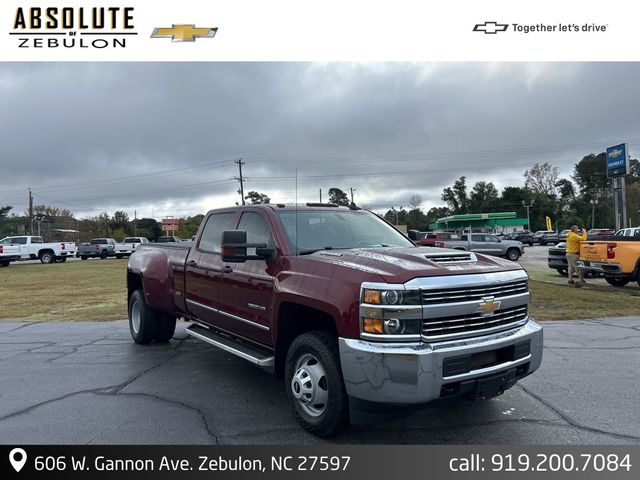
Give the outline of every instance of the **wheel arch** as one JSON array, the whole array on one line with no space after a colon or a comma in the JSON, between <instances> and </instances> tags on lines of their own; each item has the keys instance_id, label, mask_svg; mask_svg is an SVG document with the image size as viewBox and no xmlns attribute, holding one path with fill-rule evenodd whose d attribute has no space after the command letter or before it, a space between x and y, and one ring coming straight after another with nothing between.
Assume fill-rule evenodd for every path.
<instances>
[{"instance_id":1,"label":"wheel arch","mask_svg":"<svg viewBox=\"0 0 640 480\"><path fill-rule=\"evenodd\" d=\"M278 378L282 378L284 374L284 370L286 355L290 345L297 336L307 332L320 330L330 332L337 340L338 334L337 323L334 317L325 311L313 307L290 301L281 302L278 312L275 363L275 373Z\"/></svg>"}]
</instances>

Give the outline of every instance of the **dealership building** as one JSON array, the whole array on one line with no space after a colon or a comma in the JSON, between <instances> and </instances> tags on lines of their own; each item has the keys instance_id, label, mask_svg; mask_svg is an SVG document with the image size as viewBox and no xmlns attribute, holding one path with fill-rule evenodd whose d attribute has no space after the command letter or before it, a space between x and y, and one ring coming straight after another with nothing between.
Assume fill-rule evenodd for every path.
<instances>
[{"instance_id":1,"label":"dealership building","mask_svg":"<svg viewBox=\"0 0 640 480\"><path fill-rule=\"evenodd\" d=\"M525 230L527 229L527 218L522 218L517 216L516 212L497 212L493 213L486 213L455 215L448 216L438 219L436 223L429 224L429 231L446 231L508 233Z\"/></svg>"}]
</instances>

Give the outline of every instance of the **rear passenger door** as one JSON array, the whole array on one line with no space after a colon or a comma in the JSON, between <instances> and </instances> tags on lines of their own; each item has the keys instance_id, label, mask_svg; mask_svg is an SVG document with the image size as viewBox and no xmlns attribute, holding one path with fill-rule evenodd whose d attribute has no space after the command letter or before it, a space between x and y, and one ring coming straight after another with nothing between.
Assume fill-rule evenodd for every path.
<instances>
[{"instance_id":1,"label":"rear passenger door","mask_svg":"<svg viewBox=\"0 0 640 480\"><path fill-rule=\"evenodd\" d=\"M216 325L220 324L220 317L217 313L218 283L220 279L222 265L220 252L222 232L233 228L235 213L231 212L212 213L207 219L200 238L191 248L185 266L184 290L187 310L200 320Z\"/></svg>"},{"instance_id":2,"label":"rear passenger door","mask_svg":"<svg viewBox=\"0 0 640 480\"><path fill-rule=\"evenodd\" d=\"M238 335L271 347L271 326L274 278L270 268L274 263L263 260L248 260L243 263L232 263L224 265L220 282L219 299L218 305L220 314L227 326ZM245 211L241 215L237 229L247 231L247 243L263 243L270 247L275 247L271 227L267 218L261 211ZM255 248L247 248L247 255L255 255Z\"/></svg>"}]
</instances>

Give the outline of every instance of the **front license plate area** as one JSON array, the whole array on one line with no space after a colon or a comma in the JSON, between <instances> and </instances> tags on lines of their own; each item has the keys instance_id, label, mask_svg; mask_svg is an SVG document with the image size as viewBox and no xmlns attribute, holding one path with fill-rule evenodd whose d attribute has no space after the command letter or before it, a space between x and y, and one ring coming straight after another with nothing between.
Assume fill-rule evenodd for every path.
<instances>
[{"instance_id":1,"label":"front license plate area","mask_svg":"<svg viewBox=\"0 0 640 480\"><path fill-rule=\"evenodd\" d=\"M475 380L475 384L470 396L474 399L492 398L500 395L512 385L516 373L515 369L513 369L499 374Z\"/></svg>"}]
</instances>

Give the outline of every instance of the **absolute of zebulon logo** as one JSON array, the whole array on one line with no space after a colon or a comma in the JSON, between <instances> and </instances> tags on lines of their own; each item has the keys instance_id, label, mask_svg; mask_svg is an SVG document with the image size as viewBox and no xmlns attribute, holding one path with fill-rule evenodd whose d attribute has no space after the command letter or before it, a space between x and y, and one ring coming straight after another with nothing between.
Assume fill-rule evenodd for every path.
<instances>
[{"instance_id":1,"label":"absolute of zebulon logo","mask_svg":"<svg viewBox=\"0 0 640 480\"><path fill-rule=\"evenodd\" d=\"M515 23L511 24L492 21L487 21L483 23L476 24L473 29L474 32L481 32L494 35L500 32L504 32L509 30L510 24L513 32L526 34L544 32L558 32L562 33L567 32L581 32L585 33L594 32L607 32L608 23L602 25L593 23L577 24L565 24L561 23L555 24L547 24L541 23L528 25Z\"/></svg>"},{"instance_id":2,"label":"absolute of zebulon logo","mask_svg":"<svg viewBox=\"0 0 640 480\"><path fill-rule=\"evenodd\" d=\"M133 22L134 18L134 7L124 7L111 6L107 7L32 7L28 8L22 7L17 8L10 34L18 39L18 48L91 48L95 49L116 48L126 48L128 37L137 35Z\"/></svg>"}]
</instances>

